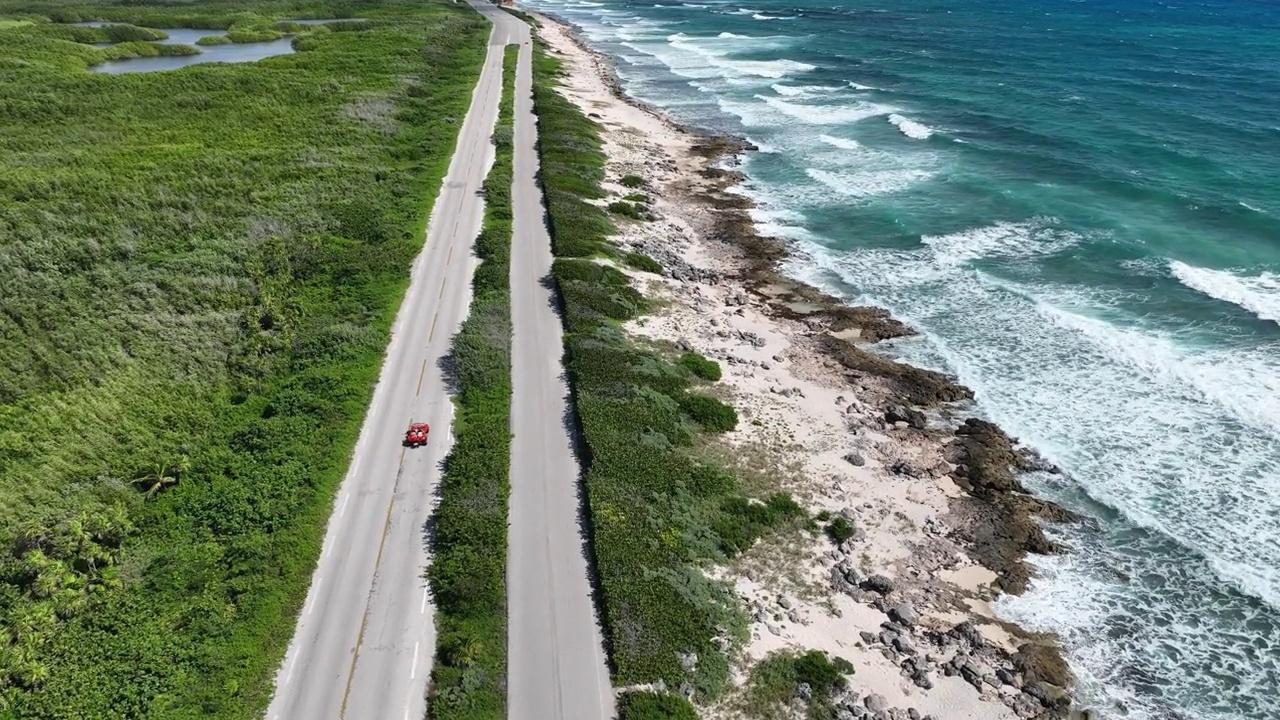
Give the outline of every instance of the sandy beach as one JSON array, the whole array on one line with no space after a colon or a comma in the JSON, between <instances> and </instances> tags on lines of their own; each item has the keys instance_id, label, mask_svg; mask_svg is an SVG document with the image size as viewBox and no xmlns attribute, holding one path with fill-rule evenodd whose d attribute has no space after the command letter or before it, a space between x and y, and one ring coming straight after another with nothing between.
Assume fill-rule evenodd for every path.
<instances>
[{"instance_id":1,"label":"sandy beach","mask_svg":"<svg viewBox=\"0 0 1280 720\"><path fill-rule=\"evenodd\" d=\"M714 449L759 493L785 489L811 512L846 517L853 533L839 545L824 535L762 544L716 574L734 585L755 619L735 677L740 686L752 663L779 649L820 649L849 660L857 670L842 708L848 717L966 719L1067 717L1072 679L1053 638L1029 633L996 618L989 604L1002 592L1022 592L1030 576L1024 553L1059 551L1042 533L1040 522L1070 520L1066 511L1027 495L1015 476L1024 470L1053 471L988 423L968 419L970 392L948 378L891 361L867 348L876 341L912 332L879 309L850 307L778 273L776 264L792 250L779 241L756 236L747 211L751 203L731 190L742 177L731 169L741 144L684 129L621 93L607 60L586 48L567 26L543 17L539 36L568 66L565 95L601 125L608 161L606 190L618 197L634 191L617 183L626 174L644 177L657 219L620 222L616 243L662 262L663 275L627 270L636 285L661 307L628 327L635 335L669 347L700 352L719 361L725 372L718 391L740 411L740 425ZM732 694L706 716L733 718L739 713Z\"/></svg>"}]
</instances>

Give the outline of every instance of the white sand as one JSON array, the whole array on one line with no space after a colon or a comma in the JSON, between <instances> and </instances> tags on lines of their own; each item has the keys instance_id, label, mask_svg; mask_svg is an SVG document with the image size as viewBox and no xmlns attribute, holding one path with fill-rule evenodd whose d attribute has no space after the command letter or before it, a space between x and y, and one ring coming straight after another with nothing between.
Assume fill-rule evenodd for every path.
<instances>
[{"instance_id":1,"label":"white sand","mask_svg":"<svg viewBox=\"0 0 1280 720\"><path fill-rule=\"evenodd\" d=\"M627 270L648 295L669 301L661 310L631 325L632 332L657 340L680 341L721 362L725 375L718 385L739 411L742 421L724 440L757 470L768 470L808 509L848 513L867 536L852 545L848 559L864 577L875 572L891 577L921 616L920 627L944 629L976 615L991 616L989 583L995 578L944 536L949 499L963 494L948 477L938 444L905 427L887 428L870 398L877 392L870 379L865 389L853 388L807 346L804 324L768 318L755 300L733 284L680 281ZM1017 718L997 696L1018 692L1010 686L985 686L982 693L960 677L930 670L933 690L921 690L882 651L883 645L866 646L859 631L880 632L887 615L869 604L830 589L830 570L840 556L825 535L788 548L758 548L716 575L732 581L757 618L745 654L746 665L779 648L818 648L852 661L857 671L851 685L858 695L879 694L892 706L951 720ZM603 125L610 193L621 196L634 191L615 184L625 174L639 174L649 182L659 220L620 224L619 244L630 247L660 242L696 268L722 269L733 262L730 252L694 232L709 210L681 198L692 174L706 162L688 152L695 139L653 113L616 98L603 76L609 72L601 59L581 48L565 26L546 20L540 34L568 65L565 95ZM989 641L1012 651L1012 638L989 623L980 629ZM885 468L899 459L921 470L919 478L898 477ZM857 468L843 457L857 447L866 464ZM728 705L710 710L711 717L732 717ZM743 340L740 331L763 339L762 345ZM937 650L915 641L922 657ZM780 594L792 610L779 606Z\"/></svg>"}]
</instances>

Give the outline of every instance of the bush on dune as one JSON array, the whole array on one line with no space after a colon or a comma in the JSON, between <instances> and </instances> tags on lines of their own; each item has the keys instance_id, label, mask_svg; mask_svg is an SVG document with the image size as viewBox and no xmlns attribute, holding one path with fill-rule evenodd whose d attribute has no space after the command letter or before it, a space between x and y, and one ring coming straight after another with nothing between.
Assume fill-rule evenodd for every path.
<instances>
[{"instance_id":1,"label":"bush on dune","mask_svg":"<svg viewBox=\"0 0 1280 720\"><path fill-rule=\"evenodd\" d=\"M745 640L747 620L733 590L703 574L700 565L725 560L804 512L783 493L762 503L746 498L735 475L697 456L699 432L721 432L737 426L736 411L715 398L687 392L695 375L709 379L720 367L702 357L675 364L633 342L619 324L644 312L647 304L621 271L586 256L622 254L608 239L613 230L604 211L587 200L602 198L603 161L597 127L556 90L560 66L539 44L535 53L534 100L542 134L539 150L554 252L553 276L564 307L566 364L586 448L586 484L592 534L591 545L600 578L606 632L618 686L664 681L669 688L689 682L698 698L715 699L729 680L729 657L723 648ZM640 693L623 697L625 718L694 718L692 707L681 698ZM694 652L700 660L692 674L681 667L680 656Z\"/></svg>"}]
</instances>

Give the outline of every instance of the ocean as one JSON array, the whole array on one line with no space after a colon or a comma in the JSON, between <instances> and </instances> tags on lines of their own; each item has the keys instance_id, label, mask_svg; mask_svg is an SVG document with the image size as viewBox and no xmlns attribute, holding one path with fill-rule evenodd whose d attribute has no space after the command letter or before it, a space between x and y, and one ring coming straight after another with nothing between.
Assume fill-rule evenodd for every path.
<instances>
[{"instance_id":1,"label":"ocean","mask_svg":"<svg viewBox=\"0 0 1280 720\"><path fill-rule=\"evenodd\" d=\"M979 411L1065 469L1065 476L1029 478L1035 491L1084 514L1090 522L1054 533L1073 549L1063 556L1035 560L1040 574L1026 595L1001 599L997 609L1008 619L1061 634L1080 681L1079 697L1112 718L1280 719L1280 5L1271 0L875 0L688 2L531 0L532 6L578 24L588 41L614 58L625 89L685 123L745 136L760 148L742 159L760 230L796 241L788 272L853 302L882 305L923 332L885 348L906 361L952 373L977 393Z\"/></svg>"}]
</instances>

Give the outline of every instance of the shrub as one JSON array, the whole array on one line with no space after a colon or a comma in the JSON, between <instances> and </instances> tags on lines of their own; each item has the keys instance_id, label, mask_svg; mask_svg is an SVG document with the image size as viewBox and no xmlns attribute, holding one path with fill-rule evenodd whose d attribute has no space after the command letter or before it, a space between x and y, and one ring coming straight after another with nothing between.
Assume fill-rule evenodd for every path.
<instances>
[{"instance_id":1,"label":"shrub","mask_svg":"<svg viewBox=\"0 0 1280 720\"><path fill-rule=\"evenodd\" d=\"M681 696L666 692L640 691L642 692L628 692L621 697L619 705L620 720L698 720L698 716L692 704Z\"/></svg>"},{"instance_id":2,"label":"shrub","mask_svg":"<svg viewBox=\"0 0 1280 720\"><path fill-rule=\"evenodd\" d=\"M511 342L509 271L511 232L510 191L513 149L509 143L497 146L494 163L484 183L486 202L482 230L475 245L480 261L472 281L475 294L469 316L454 341L453 357L460 389L454 446L446 460L435 517L434 556L428 575L436 602L439 639L432 674L431 717L440 720L500 717L505 708L506 644L506 540L510 458ZM499 128L512 122L516 47L511 45L504 54L503 94L499 110Z\"/></svg>"},{"instance_id":3,"label":"shrub","mask_svg":"<svg viewBox=\"0 0 1280 720\"><path fill-rule=\"evenodd\" d=\"M233 41L224 35L209 35L197 39L195 44L203 46L209 46L231 44Z\"/></svg>"},{"instance_id":4,"label":"shrub","mask_svg":"<svg viewBox=\"0 0 1280 720\"><path fill-rule=\"evenodd\" d=\"M645 213L644 209L634 204L624 201L615 201L608 204L607 208L612 213L633 219L639 220L645 218Z\"/></svg>"},{"instance_id":5,"label":"shrub","mask_svg":"<svg viewBox=\"0 0 1280 720\"><path fill-rule=\"evenodd\" d=\"M722 372L719 363L696 352L686 352L679 358L679 364L687 369L697 377L713 382L721 380Z\"/></svg>"},{"instance_id":6,"label":"shrub","mask_svg":"<svg viewBox=\"0 0 1280 720\"><path fill-rule=\"evenodd\" d=\"M806 703L809 718L830 718L834 710L833 696L848 685L845 676L854 673L854 668L847 660L837 657L833 659L824 651L813 650L800 654L784 651L773 653L765 658L752 669L748 682L748 690L744 698L745 703L756 713L789 708L799 695L799 684L809 685L810 695Z\"/></svg>"},{"instance_id":7,"label":"shrub","mask_svg":"<svg viewBox=\"0 0 1280 720\"><path fill-rule=\"evenodd\" d=\"M625 195L623 199L627 201L643 205L649 204L650 200L649 196L643 193L630 193L632 194Z\"/></svg>"},{"instance_id":8,"label":"shrub","mask_svg":"<svg viewBox=\"0 0 1280 720\"><path fill-rule=\"evenodd\" d=\"M642 187L646 184L643 178L634 174L629 174L624 176L620 180L620 184L625 187L634 189Z\"/></svg>"},{"instance_id":9,"label":"shrub","mask_svg":"<svg viewBox=\"0 0 1280 720\"><path fill-rule=\"evenodd\" d=\"M803 516L804 512L789 494L779 492L773 495L764 503L741 497L729 497L721 505L722 514L714 526L720 540L720 548L723 553L730 556L746 550L760 537L786 520Z\"/></svg>"},{"instance_id":10,"label":"shrub","mask_svg":"<svg viewBox=\"0 0 1280 720\"><path fill-rule=\"evenodd\" d=\"M635 269L656 274L662 274L663 270L663 266L656 260L649 256L638 252L630 252L624 258L624 263Z\"/></svg>"},{"instance_id":11,"label":"shrub","mask_svg":"<svg viewBox=\"0 0 1280 720\"><path fill-rule=\"evenodd\" d=\"M837 515L832 518L830 523L825 528L826 533L833 543L839 545L853 536L855 529L848 519L841 515Z\"/></svg>"},{"instance_id":12,"label":"shrub","mask_svg":"<svg viewBox=\"0 0 1280 720\"><path fill-rule=\"evenodd\" d=\"M542 177L554 255L553 272L564 310L566 367L584 442L584 477L591 530L590 545L600 579L605 636L609 639L616 687L663 680L669 688L688 683L698 698L716 699L731 677L725 646L744 643L750 626L740 600L726 584L710 580L699 567L703 562L721 560L801 511L787 495L762 503L747 501L734 474L699 459L689 449L696 438L694 419L711 432L736 426L736 411L713 398L687 394L692 372L656 353L636 346L616 321L631 318L646 308L644 300L622 272L584 258L599 255L621 258L630 265L646 263L619 252L607 239L614 230L604 209L587 201L602 198L603 159L596 127L555 90L561 65L535 39L534 104L539 119ZM700 658L692 674L681 667L680 654L693 652ZM672 703L677 701L645 698L636 702Z\"/></svg>"},{"instance_id":13,"label":"shrub","mask_svg":"<svg viewBox=\"0 0 1280 720\"><path fill-rule=\"evenodd\" d=\"M686 393L677 399L681 409L692 419L708 431L717 432L727 432L735 429L738 421L736 410L732 407L711 396L692 393Z\"/></svg>"}]
</instances>

